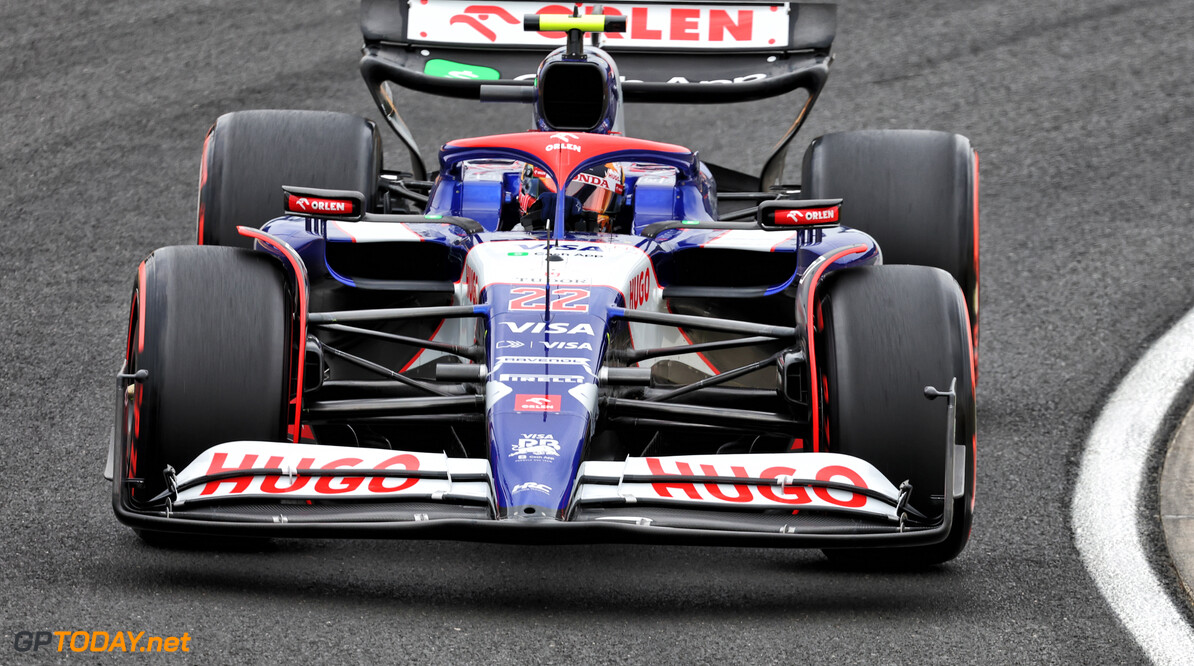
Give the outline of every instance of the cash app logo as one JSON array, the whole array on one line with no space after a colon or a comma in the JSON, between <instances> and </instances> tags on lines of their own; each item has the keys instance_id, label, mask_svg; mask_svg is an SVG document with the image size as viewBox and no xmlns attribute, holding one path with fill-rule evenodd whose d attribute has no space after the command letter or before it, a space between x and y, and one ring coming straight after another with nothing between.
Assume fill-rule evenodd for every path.
<instances>
[{"instance_id":1,"label":"cash app logo","mask_svg":"<svg viewBox=\"0 0 1194 666\"><path fill-rule=\"evenodd\" d=\"M433 59L426 62L424 73L431 76L469 80L500 80L500 74L497 69L476 65L472 65L441 59Z\"/></svg>"}]
</instances>

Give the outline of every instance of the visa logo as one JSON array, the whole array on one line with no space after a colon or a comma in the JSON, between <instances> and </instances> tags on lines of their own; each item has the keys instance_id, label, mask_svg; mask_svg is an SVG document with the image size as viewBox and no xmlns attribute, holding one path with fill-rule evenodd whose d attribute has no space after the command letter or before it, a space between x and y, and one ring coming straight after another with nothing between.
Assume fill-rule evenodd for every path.
<instances>
[{"instance_id":1,"label":"visa logo","mask_svg":"<svg viewBox=\"0 0 1194 666\"><path fill-rule=\"evenodd\" d=\"M561 322L548 323L544 322L527 322L523 323L507 322L500 322L513 333L519 333L577 335L582 335L594 336L592 325L586 323L572 324Z\"/></svg>"},{"instance_id":2,"label":"visa logo","mask_svg":"<svg viewBox=\"0 0 1194 666\"><path fill-rule=\"evenodd\" d=\"M540 341L545 348L552 349L579 350L592 350L591 344L586 342L580 343L573 341Z\"/></svg>"}]
</instances>

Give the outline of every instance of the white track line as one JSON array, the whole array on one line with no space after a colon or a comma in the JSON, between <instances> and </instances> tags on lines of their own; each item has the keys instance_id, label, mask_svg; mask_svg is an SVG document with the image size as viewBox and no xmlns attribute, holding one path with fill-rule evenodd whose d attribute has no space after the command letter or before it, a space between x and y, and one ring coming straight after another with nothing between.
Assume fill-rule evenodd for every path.
<instances>
[{"instance_id":1,"label":"white track line","mask_svg":"<svg viewBox=\"0 0 1194 666\"><path fill-rule=\"evenodd\" d=\"M1152 445L1182 388L1194 373L1194 310L1190 311L1146 352L1112 395L1089 435L1071 508L1077 548L1101 592L1119 618L1153 662L1160 664L1194 664L1194 633L1155 576L1143 549L1139 501Z\"/></svg>"}]
</instances>

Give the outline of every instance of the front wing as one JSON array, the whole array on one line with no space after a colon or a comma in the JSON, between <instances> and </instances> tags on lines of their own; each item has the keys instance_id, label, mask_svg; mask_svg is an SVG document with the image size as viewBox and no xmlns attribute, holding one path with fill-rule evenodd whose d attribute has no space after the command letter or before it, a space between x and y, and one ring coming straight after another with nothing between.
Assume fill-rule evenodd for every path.
<instances>
[{"instance_id":1,"label":"front wing","mask_svg":"<svg viewBox=\"0 0 1194 666\"><path fill-rule=\"evenodd\" d=\"M946 539L953 521L953 502L946 500L942 516L909 520L906 494L864 460L833 453L793 453L629 458L617 462L588 461L578 469L566 521L549 518L549 513L501 515L494 501L495 478L488 461L417 452L304 444L242 441L213 446L182 471L168 476L169 489L143 507L134 507L121 490L123 478L114 483L114 505L119 520L133 527L157 531L238 536L426 538L523 543L632 543L796 547L928 545ZM960 496L964 458L949 441L944 472L946 497Z\"/></svg>"}]
</instances>

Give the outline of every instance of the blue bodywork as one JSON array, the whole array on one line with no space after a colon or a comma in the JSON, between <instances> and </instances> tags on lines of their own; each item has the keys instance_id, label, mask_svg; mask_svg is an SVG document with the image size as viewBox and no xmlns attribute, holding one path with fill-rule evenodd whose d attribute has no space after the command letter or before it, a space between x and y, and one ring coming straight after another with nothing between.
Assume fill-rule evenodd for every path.
<instances>
[{"instance_id":1,"label":"blue bodywork","mask_svg":"<svg viewBox=\"0 0 1194 666\"><path fill-rule=\"evenodd\" d=\"M610 309L626 307L625 296L614 288L587 286L582 309L529 311L512 308L512 302L521 296L518 285L500 284L481 290L476 301L487 309L485 341L491 385L508 387L508 392L490 403L486 428L497 504L501 517L559 518L569 505L578 468L594 427L597 379L611 337L623 323L610 317ZM402 223L425 247L446 247L452 265L463 267L470 249L487 242L521 240L528 250L543 247L551 234L558 243L634 245L650 258L661 287L673 286L668 264L683 253L709 251L704 247L727 232L722 229L701 227L701 223L714 224L715 190L706 170L690 155L628 153L604 154L585 161L570 177L588 165L613 161L656 162L675 169L672 181L653 178L649 185L639 185L637 176L627 182L627 196L634 203L634 231L658 221L686 220L689 224L659 232L655 237L567 232L559 224L553 232L497 231L503 223L499 213L518 193L518 167L489 180L466 181L461 177L463 164L471 160L523 160L551 170L532 155L513 149L445 148L441 153L441 171L422 222ZM777 243L765 252L793 254L792 269L788 279L766 286L764 296L791 291L817 258L861 243L870 249L838 260L829 270L878 262L879 250L869 235L843 227L776 233ZM311 281L329 277L346 286L361 286L330 268L326 258L328 244L355 242L346 229L352 224L297 217L280 217L266 224L264 230L292 246L304 261ZM437 218L449 216L471 217L489 231L471 234ZM529 358L561 359L531 363L508 359ZM452 280L459 284L464 270Z\"/></svg>"}]
</instances>

